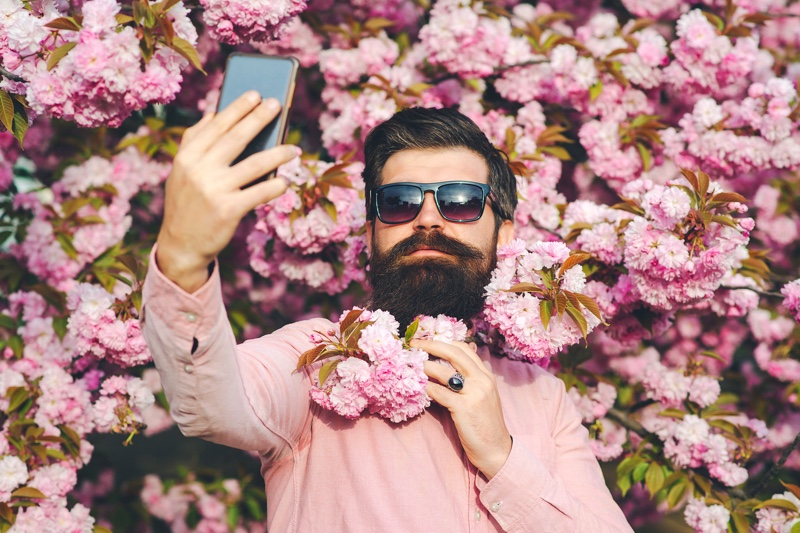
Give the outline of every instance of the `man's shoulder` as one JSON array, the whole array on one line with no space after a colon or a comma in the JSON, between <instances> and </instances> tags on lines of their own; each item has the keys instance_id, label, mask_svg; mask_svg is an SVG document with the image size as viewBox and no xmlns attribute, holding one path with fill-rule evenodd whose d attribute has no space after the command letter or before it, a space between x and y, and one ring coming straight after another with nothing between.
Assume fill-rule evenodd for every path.
<instances>
[{"instance_id":1,"label":"man's shoulder","mask_svg":"<svg viewBox=\"0 0 800 533\"><path fill-rule=\"evenodd\" d=\"M335 325L329 320L321 317L303 320L288 324L270 333L254 339L248 340L241 345L246 348L266 345L287 344L299 349L305 350L311 347L310 335L315 332L326 333Z\"/></svg>"},{"instance_id":2,"label":"man's shoulder","mask_svg":"<svg viewBox=\"0 0 800 533\"><path fill-rule=\"evenodd\" d=\"M556 376L551 373L546 369L539 365L524 361L511 359L505 356L501 356L493 354L490 359L489 364L492 371L495 375L500 376L511 385L517 385L536 384L536 388L543 392L556 393L563 382Z\"/></svg>"}]
</instances>

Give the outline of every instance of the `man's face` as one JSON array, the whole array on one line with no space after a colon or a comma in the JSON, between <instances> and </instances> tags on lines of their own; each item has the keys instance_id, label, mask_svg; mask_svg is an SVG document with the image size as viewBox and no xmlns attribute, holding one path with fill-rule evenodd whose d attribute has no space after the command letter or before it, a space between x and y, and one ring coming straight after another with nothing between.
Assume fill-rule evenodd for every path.
<instances>
[{"instance_id":1,"label":"man's face","mask_svg":"<svg viewBox=\"0 0 800 533\"><path fill-rule=\"evenodd\" d=\"M483 288L488 282L495 263L497 245L509 242L513 237L513 223L505 220L497 232L491 201L487 201L482 217L474 222L462 223L448 221L439 214L432 192L427 192L419 213L413 221L400 224L386 224L377 219L367 223L367 234L371 257L369 277L373 287L372 306L394 313L403 328L418 314L436 315L440 313L466 320L479 312L483 303ZM384 166L381 185L397 182L431 183L454 180L487 183L488 169L482 157L466 148L431 150L405 150L392 155Z\"/></svg>"}]
</instances>

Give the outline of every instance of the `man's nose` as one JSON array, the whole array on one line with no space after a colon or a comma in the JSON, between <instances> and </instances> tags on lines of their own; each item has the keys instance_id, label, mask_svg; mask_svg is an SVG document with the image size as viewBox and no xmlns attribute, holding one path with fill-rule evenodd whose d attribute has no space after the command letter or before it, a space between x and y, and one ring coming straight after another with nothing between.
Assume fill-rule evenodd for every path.
<instances>
[{"instance_id":1,"label":"man's nose","mask_svg":"<svg viewBox=\"0 0 800 533\"><path fill-rule=\"evenodd\" d=\"M435 201L434 194L431 190L425 193L422 206L414 222L415 229L421 230L426 229L441 228L445 221L440 214Z\"/></svg>"}]
</instances>

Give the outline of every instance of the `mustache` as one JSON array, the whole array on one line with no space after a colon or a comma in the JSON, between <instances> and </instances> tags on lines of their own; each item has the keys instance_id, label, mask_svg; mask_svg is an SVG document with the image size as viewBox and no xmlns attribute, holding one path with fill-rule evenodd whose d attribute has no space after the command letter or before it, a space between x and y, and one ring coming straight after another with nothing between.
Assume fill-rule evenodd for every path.
<instances>
[{"instance_id":1,"label":"mustache","mask_svg":"<svg viewBox=\"0 0 800 533\"><path fill-rule=\"evenodd\" d=\"M431 231L427 232L417 231L409 237L398 243L387 253L385 258L390 264L402 257L423 248L427 248L467 259L483 259L485 256L479 249L466 243L460 241L446 236L439 231Z\"/></svg>"}]
</instances>

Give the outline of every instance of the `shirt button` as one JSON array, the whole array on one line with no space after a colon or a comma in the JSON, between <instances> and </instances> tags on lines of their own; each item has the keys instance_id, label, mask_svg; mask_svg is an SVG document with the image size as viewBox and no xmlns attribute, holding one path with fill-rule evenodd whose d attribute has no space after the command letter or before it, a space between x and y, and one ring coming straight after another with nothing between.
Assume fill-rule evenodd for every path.
<instances>
[{"instance_id":1,"label":"shirt button","mask_svg":"<svg viewBox=\"0 0 800 533\"><path fill-rule=\"evenodd\" d=\"M189 374L192 374L194 371L195 370L193 365L190 364L186 364L184 367L184 371Z\"/></svg>"},{"instance_id":2,"label":"shirt button","mask_svg":"<svg viewBox=\"0 0 800 533\"><path fill-rule=\"evenodd\" d=\"M188 321L193 323L194 322L197 320L197 316L195 313L187 312L186 314L185 312L185 317Z\"/></svg>"},{"instance_id":3,"label":"shirt button","mask_svg":"<svg viewBox=\"0 0 800 533\"><path fill-rule=\"evenodd\" d=\"M490 507L491 511L495 513L499 511L502 505L502 501L500 501L492 503Z\"/></svg>"},{"instance_id":4,"label":"shirt button","mask_svg":"<svg viewBox=\"0 0 800 533\"><path fill-rule=\"evenodd\" d=\"M481 511L478 509L476 509L475 514L475 519L476 521L480 521L481 517Z\"/></svg>"}]
</instances>

